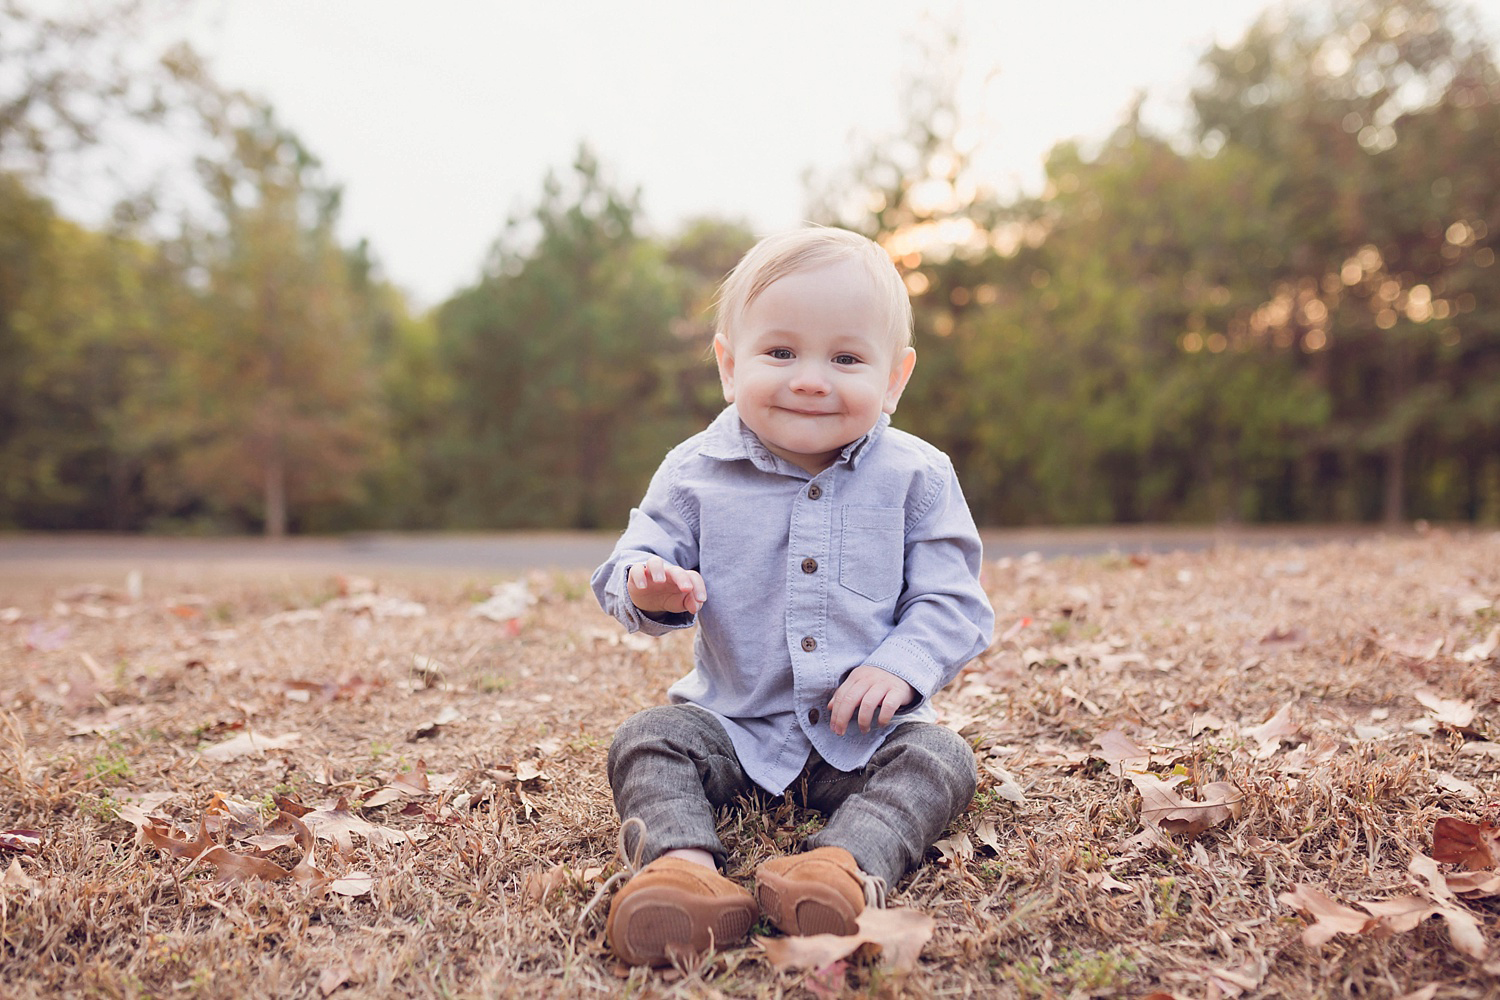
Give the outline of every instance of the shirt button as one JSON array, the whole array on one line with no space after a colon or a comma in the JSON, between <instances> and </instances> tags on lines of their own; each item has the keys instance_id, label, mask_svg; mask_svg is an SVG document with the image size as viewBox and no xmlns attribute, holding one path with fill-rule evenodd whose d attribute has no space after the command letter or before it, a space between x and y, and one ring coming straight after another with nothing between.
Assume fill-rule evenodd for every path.
<instances>
[{"instance_id":1,"label":"shirt button","mask_svg":"<svg viewBox=\"0 0 1500 1000\"><path fill-rule=\"evenodd\" d=\"M814 651L817 647L817 642L813 637L809 636L803 638L801 641L801 646L803 650L810 653Z\"/></svg>"},{"instance_id":2,"label":"shirt button","mask_svg":"<svg viewBox=\"0 0 1500 1000\"><path fill-rule=\"evenodd\" d=\"M822 488L816 484L811 484L807 490L808 499L817 500L822 496Z\"/></svg>"},{"instance_id":3,"label":"shirt button","mask_svg":"<svg viewBox=\"0 0 1500 1000\"><path fill-rule=\"evenodd\" d=\"M820 719L820 713L817 707L809 710L807 718L810 724L817 725Z\"/></svg>"},{"instance_id":4,"label":"shirt button","mask_svg":"<svg viewBox=\"0 0 1500 1000\"><path fill-rule=\"evenodd\" d=\"M806 574L811 574L816 572L818 568L818 564L816 560L810 557L804 559L801 564L802 571Z\"/></svg>"}]
</instances>

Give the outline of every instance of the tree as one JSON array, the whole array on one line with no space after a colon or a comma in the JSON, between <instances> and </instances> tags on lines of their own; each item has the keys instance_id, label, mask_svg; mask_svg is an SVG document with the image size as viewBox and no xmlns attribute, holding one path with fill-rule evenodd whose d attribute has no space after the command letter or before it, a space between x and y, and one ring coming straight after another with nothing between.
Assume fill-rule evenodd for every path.
<instances>
[{"instance_id":1,"label":"tree","mask_svg":"<svg viewBox=\"0 0 1500 1000\"><path fill-rule=\"evenodd\" d=\"M1425 497L1410 484L1438 473L1444 450L1464 449L1463 438L1494 440L1492 393L1500 338L1495 322L1495 282L1481 273L1494 259L1487 237L1500 223L1500 85L1491 51L1471 14L1427 0L1364 0L1286 19L1263 18L1239 45L1211 51L1204 61L1210 78L1194 92L1199 137L1211 148L1239 149L1255 155L1273 187L1274 268L1264 301L1248 315L1254 331L1287 349L1298 348L1331 395L1334 421L1321 441L1333 487L1350 499L1338 514L1365 514L1357 496L1377 494L1385 521L1402 520L1413 497L1432 515L1454 516L1452 482ZM1377 464L1381 490L1363 490L1367 461Z\"/></svg>"},{"instance_id":2,"label":"tree","mask_svg":"<svg viewBox=\"0 0 1500 1000\"><path fill-rule=\"evenodd\" d=\"M198 309L186 322L194 331L165 412L178 433L176 464L156 481L158 490L170 497L200 496L214 509L259 520L268 536L287 532L297 511L321 504L354 502L361 494L363 473L379 462L377 374L372 360L370 330L359 323L360 304L353 284L353 263L335 237L339 192L321 178L318 162L294 135L278 124L272 112L229 94L209 103L211 124L225 144L223 156L201 162L202 173L220 214L220 228L198 234L196 254L205 285Z\"/></svg>"},{"instance_id":3,"label":"tree","mask_svg":"<svg viewBox=\"0 0 1500 1000\"><path fill-rule=\"evenodd\" d=\"M549 175L535 210L509 222L496 245L483 281L439 309L439 331L454 377L455 418L461 431L450 458L459 472L453 514L463 524L493 526L564 525L585 529L618 522L638 495L644 479L681 427L668 400L679 342L670 330L683 308L682 289L658 244L637 232L638 196L611 185L594 153L584 147L566 178Z\"/></svg>"}]
</instances>

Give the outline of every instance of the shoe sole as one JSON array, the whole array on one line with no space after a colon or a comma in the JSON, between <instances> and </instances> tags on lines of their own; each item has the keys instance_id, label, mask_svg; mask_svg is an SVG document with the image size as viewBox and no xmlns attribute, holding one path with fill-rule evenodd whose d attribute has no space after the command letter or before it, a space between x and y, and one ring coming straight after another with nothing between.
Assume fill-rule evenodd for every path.
<instances>
[{"instance_id":1,"label":"shoe sole","mask_svg":"<svg viewBox=\"0 0 1500 1000\"><path fill-rule=\"evenodd\" d=\"M851 911L848 901L836 891L820 883L809 881L789 882L769 873L763 873L757 885L757 899L763 914L784 933L792 935L832 934L846 937L858 932L857 913Z\"/></svg>"},{"instance_id":2,"label":"shoe sole","mask_svg":"<svg viewBox=\"0 0 1500 1000\"><path fill-rule=\"evenodd\" d=\"M756 917L754 902L750 898L708 897L670 888L640 890L623 902L615 918L615 952L630 965L663 965L671 963L674 954L704 952L734 944L746 936Z\"/></svg>"}]
</instances>

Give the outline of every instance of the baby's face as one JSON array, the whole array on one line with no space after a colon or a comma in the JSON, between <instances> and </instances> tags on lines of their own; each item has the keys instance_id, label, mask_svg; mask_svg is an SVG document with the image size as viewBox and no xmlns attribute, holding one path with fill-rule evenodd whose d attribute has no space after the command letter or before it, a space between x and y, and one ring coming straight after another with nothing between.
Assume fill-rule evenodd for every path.
<instances>
[{"instance_id":1,"label":"baby's face","mask_svg":"<svg viewBox=\"0 0 1500 1000\"><path fill-rule=\"evenodd\" d=\"M888 311L866 270L856 261L838 261L782 277L771 284L743 311L728 340L721 334L715 338L715 348L726 401L735 403L742 420L772 452L816 475L829 466L843 448L872 429L882 413L893 413L915 363L915 350L897 343Z\"/></svg>"}]
</instances>

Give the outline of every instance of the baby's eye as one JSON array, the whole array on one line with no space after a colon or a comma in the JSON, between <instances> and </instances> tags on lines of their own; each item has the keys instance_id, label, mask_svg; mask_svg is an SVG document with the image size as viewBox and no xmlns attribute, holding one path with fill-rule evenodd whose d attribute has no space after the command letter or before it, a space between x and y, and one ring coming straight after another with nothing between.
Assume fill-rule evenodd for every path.
<instances>
[{"instance_id":1,"label":"baby's eye","mask_svg":"<svg viewBox=\"0 0 1500 1000\"><path fill-rule=\"evenodd\" d=\"M859 358L850 354L840 354L835 356L833 360L835 364L842 366L854 365L859 363Z\"/></svg>"},{"instance_id":2,"label":"baby's eye","mask_svg":"<svg viewBox=\"0 0 1500 1000\"><path fill-rule=\"evenodd\" d=\"M794 355L790 349L782 348L774 348L768 351L769 356L778 360L791 360Z\"/></svg>"}]
</instances>

